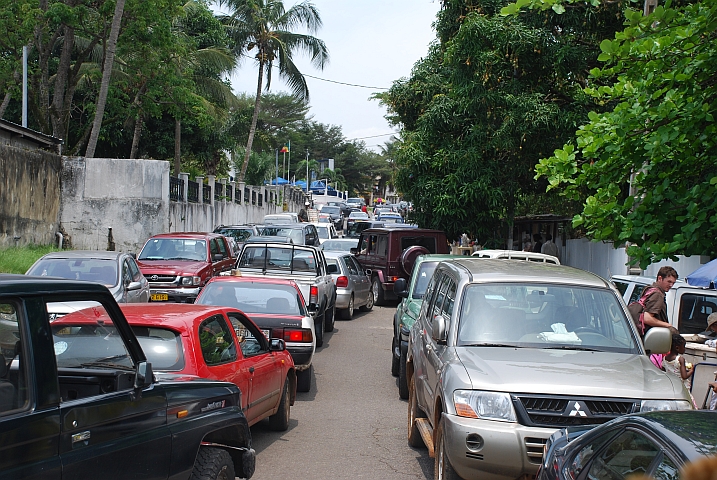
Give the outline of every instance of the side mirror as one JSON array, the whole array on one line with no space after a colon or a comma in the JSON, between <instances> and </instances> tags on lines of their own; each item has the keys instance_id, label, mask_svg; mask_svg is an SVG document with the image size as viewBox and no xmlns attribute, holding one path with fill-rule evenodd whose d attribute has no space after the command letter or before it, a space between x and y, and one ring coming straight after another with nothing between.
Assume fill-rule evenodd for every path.
<instances>
[{"instance_id":1,"label":"side mirror","mask_svg":"<svg viewBox=\"0 0 717 480\"><path fill-rule=\"evenodd\" d=\"M441 315L436 315L433 320L432 325L432 337L436 342L440 344L444 344L446 340L446 319Z\"/></svg>"},{"instance_id":2,"label":"side mirror","mask_svg":"<svg viewBox=\"0 0 717 480\"><path fill-rule=\"evenodd\" d=\"M280 339L272 338L270 342L270 351L284 351L286 347L285 343L283 339Z\"/></svg>"},{"instance_id":3,"label":"side mirror","mask_svg":"<svg viewBox=\"0 0 717 480\"><path fill-rule=\"evenodd\" d=\"M129 282L126 287L127 291L132 291L141 289L141 283L139 282Z\"/></svg>"},{"instance_id":4,"label":"side mirror","mask_svg":"<svg viewBox=\"0 0 717 480\"><path fill-rule=\"evenodd\" d=\"M402 278L398 278L394 283L393 290L394 294L400 297L404 298L408 298L407 284L406 279Z\"/></svg>"},{"instance_id":5,"label":"side mirror","mask_svg":"<svg viewBox=\"0 0 717 480\"><path fill-rule=\"evenodd\" d=\"M221 261L225 258L224 257L221 253L217 253L212 255L212 260L215 262Z\"/></svg>"},{"instance_id":6,"label":"side mirror","mask_svg":"<svg viewBox=\"0 0 717 480\"><path fill-rule=\"evenodd\" d=\"M151 363L144 361L138 363L136 367L135 373L134 386L135 389L141 389L148 386L152 384L154 379L152 370Z\"/></svg>"},{"instance_id":7,"label":"side mirror","mask_svg":"<svg viewBox=\"0 0 717 480\"><path fill-rule=\"evenodd\" d=\"M338 265L336 264L327 264L327 273L332 274L336 274L340 273L339 270Z\"/></svg>"},{"instance_id":8,"label":"side mirror","mask_svg":"<svg viewBox=\"0 0 717 480\"><path fill-rule=\"evenodd\" d=\"M671 349L672 334L670 329L662 327L652 327L645 335L643 342L645 350L647 355L656 354L668 353Z\"/></svg>"},{"instance_id":9,"label":"side mirror","mask_svg":"<svg viewBox=\"0 0 717 480\"><path fill-rule=\"evenodd\" d=\"M351 248L350 251L351 254L356 255L359 253L359 249L355 247L353 248Z\"/></svg>"}]
</instances>

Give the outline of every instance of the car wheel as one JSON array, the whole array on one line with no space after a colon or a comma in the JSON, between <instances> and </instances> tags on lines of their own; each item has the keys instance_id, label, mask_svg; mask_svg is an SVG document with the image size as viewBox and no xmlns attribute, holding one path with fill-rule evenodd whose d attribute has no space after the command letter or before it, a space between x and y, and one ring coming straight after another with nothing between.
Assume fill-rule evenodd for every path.
<instances>
[{"instance_id":1,"label":"car wheel","mask_svg":"<svg viewBox=\"0 0 717 480\"><path fill-rule=\"evenodd\" d=\"M372 290L371 289L368 293L367 299L367 303L364 305L360 307L360 310L364 312L368 312L372 310L374 305L374 298L375 298Z\"/></svg>"},{"instance_id":2,"label":"car wheel","mask_svg":"<svg viewBox=\"0 0 717 480\"><path fill-rule=\"evenodd\" d=\"M353 316L354 310L354 295L352 294L350 298L348 308L342 310L341 313L341 318L345 320L351 320Z\"/></svg>"},{"instance_id":3,"label":"car wheel","mask_svg":"<svg viewBox=\"0 0 717 480\"><path fill-rule=\"evenodd\" d=\"M319 319L315 320L316 347L320 347L323 346L324 333L325 311Z\"/></svg>"},{"instance_id":4,"label":"car wheel","mask_svg":"<svg viewBox=\"0 0 717 480\"><path fill-rule=\"evenodd\" d=\"M409 396L409 391L407 382L406 361L406 353L401 349L400 353L399 362L399 372L398 379L399 397L402 399L407 399Z\"/></svg>"},{"instance_id":5,"label":"car wheel","mask_svg":"<svg viewBox=\"0 0 717 480\"><path fill-rule=\"evenodd\" d=\"M411 447L422 447L425 445L421 436L416 422L417 418L422 418L426 415L418 408L415 389L415 381L412 377L409 390L408 411L408 442Z\"/></svg>"},{"instance_id":6,"label":"car wheel","mask_svg":"<svg viewBox=\"0 0 717 480\"><path fill-rule=\"evenodd\" d=\"M391 372L392 376L397 377L399 376L399 358L395 356L396 344L396 340L394 336L392 343L391 356L392 360L391 365Z\"/></svg>"},{"instance_id":7,"label":"car wheel","mask_svg":"<svg viewBox=\"0 0 717 480\"><path fill-rule=\"evenodd\" d=\"M435 444L436 448L435 452L434 473L434 479L439 480L460 480L461 478L455 471L451 465L446 452L444 425L444 420L442 419L438 423L438 428L435 435L436 440Z\"/></svg>"},{"instance_id":8,"label":"car wheel","mask_svg":"<svg viewBox=\"0 0 717 480\"><path fill-rule=\"evenodd\" d=\"M330 309L326 309L324 316L324 332L333 332L335 324L335 312L336 314L335 301Z\"/></svg>"},{"instance_id":9,"label":"car wheel","mask_svg":"<svg viewBox=\"0 0 717 480\"><path fill-rule=\"evenodd\" d=\"M311 381L313 366L312 364L309 368L301 371L297 371L297 392L309 392L311 387Z\"/></svg>"},{"instance_id":10,"label":"car wheel","mask_svg":"<svg viewBox=\"0 0 717 480\"><path fill-rule=\"evenodd\" d=\"M200 448L199 453L196 459L190 480L233 480L235 477L234 464L228 452L222 449L216 448Z\"/></svg>"},{"instance_id":11,"label":"car wheel","mask_svg":"<svg viewBox=\"0 0 717 480\"><path fill-rule=\"evenodd\" d=\"M374 300L375 305L382 305L385 299L384 296L384 292L380 281L377 276L373 278L372 288L372 292Z\"/></svg>"},{"instance_id":12,"label":"car wheel","mask_svg":"<svg viewBox=\"0 0 717 480\"><path fill-rule=\"evenodd\" d=\"M288 429L290 416L289 382L290 380L286 377L284 384L282 395L277 412L269 417L269 425L272 430L277 431L285 431Z\"/></svg>"}]
</instances>

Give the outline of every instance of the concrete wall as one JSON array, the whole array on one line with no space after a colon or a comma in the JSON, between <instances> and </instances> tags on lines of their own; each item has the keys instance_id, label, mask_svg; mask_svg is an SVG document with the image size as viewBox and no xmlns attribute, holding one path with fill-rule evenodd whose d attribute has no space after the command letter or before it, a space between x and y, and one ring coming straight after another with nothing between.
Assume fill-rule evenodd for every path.
<instances>
[{"instance_id":1,"label":"concrete wall","mask_svg":"<svg viewBox=\"0 0 717 480\"><path fill-rule=\"evenodd\" d=\"M117 251L136 251L149 236L168 231L169 219L169 162L153 160L89 159L78 157L65 157L63 161L62 178L62 205L60 221L74 249L105 250L112 247L112 240Z\"/></svg>"},{"instance_id":2,"label":"concrete wall","mask_svg":"<svg viewBox=\"0 0 717 480\"><path fill-rule=\"evenodd\" d=\"M4 140L0 145L0 247L31 244L49 244L54 241L59 222L60 200L60 180L61 156L42 150L25 148L9 145Z\"/></svg>"}]
</instances>

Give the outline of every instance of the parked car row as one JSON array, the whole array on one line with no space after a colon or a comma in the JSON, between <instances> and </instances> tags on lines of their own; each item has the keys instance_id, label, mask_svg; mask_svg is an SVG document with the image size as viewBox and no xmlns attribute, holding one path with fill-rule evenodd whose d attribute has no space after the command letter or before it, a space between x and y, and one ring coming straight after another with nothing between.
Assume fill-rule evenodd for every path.
<instances>
[{"instance_id":1,"label":"parked car row","mask_svg":"<svg viewBox=\"0 0 717 480\"><path fill-rule=\"evenodd\" d=\"M540 480L621 479L635 473L673 480L681 466L699 456L717 452L717 418L711 413L691 413L694 403L679 378L656 369L646 354L670 351L671 334L668 329L654 328L641 340L620 292L612 283L587 272L559 265L558 259L514 256L491 251L471 257L420 253L411 263L410 277L395 278L392 291L401 299L394 317L391 373L398 378L399 397L408 399L408 443L413 447L426 446L434 459L435 478L514 478L537 475ZM370 229L367 238L361 237L357 258L373 251Z\"/></svg>"}]
</instances>

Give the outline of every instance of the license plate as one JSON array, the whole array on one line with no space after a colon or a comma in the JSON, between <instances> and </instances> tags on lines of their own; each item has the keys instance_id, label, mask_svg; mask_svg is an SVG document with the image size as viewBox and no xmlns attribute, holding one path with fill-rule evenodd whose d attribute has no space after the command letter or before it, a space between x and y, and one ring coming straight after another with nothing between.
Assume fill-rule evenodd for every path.
<instances>
[{"instance_id":1,"label":"license plate","mask_svg":"<svg viewBox=\"0 0 717 480\"><path fill-rule=\"evenodd\" d=\"M167 301L168 299L168 294L151 294L151 300L154 301Z\"/></svg>"},{"instance_id":2,"label":"license plate","mask_svg":"<svg viewBox=\"0 0 717 480\"><path fill-rule=\"evenodd\" d=\"M245 329L238 329L236 334L240 337L249 338L253 338L253 336L251 332ZM269 329L262 329L261 331L267 339L269 339L271 333Z\"/></svg>"}]
</instances>

